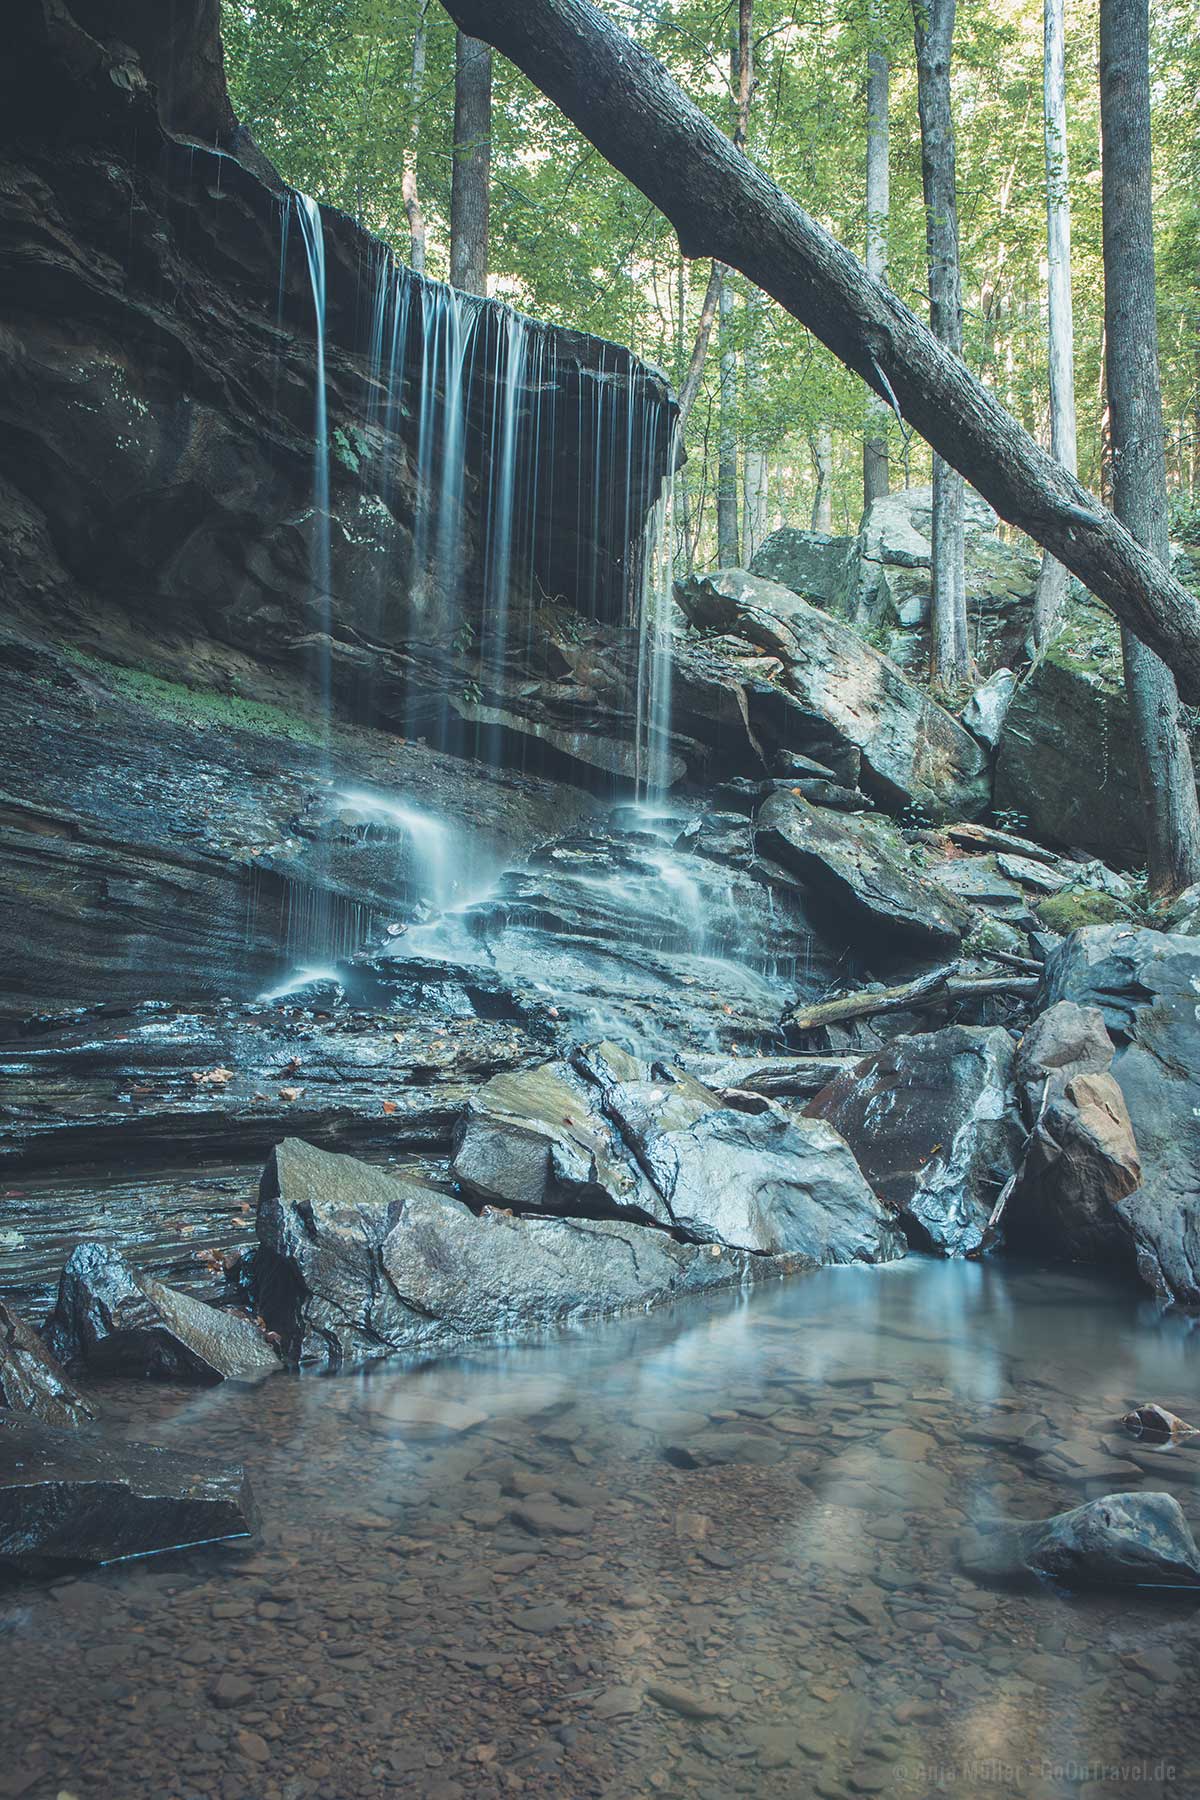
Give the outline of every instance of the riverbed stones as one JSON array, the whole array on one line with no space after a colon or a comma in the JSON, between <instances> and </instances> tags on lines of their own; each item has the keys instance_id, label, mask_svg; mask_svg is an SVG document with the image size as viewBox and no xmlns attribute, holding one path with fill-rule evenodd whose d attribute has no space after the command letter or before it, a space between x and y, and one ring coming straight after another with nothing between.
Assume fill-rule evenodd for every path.
<instances>
[{"instance_id":1,"label":"riverbed stones","mask_svg":"<svg viewBox=\"0 0 1200 1800\"><path fill-rule=\"evenodd\" d=\"M1140 1159L1141 1184L1115 1205L1133 1244L1139 1275L1163 1301L1200 1305L1200 1020L1196 1017L1200 987L1200 939L1125 925L1106 925L1077 930L1047 958L1042 998L1050 1006L1063 999L1100 1010L1117 1049L1110 1069L1123 1097Z\"/></svg>"},{"instance_id":2,"label":"riverbed stones","mask_svg":"<svg viewBox=\"0 0 1200 1800\"><path fill-rule=\"evenodd\" d=\"M1085 1505L1038 1522L1000 1519L975 1525L962 1534L960 1558L966 1571L984 1580L1009 1581L1042 1577L1069 1587L1171 1587L1200 1589L1200 1556L1187 1521L1176 1499L1165 1493L1108 1494Z\"/></svg>"},{"instance_id":3,"label":"riverbed stones","mask_svg":"<svg viewBox=\"0 0 1200 1800\"><path fill-rule=\"evenodd\" d=\"M93 1409L72 1385L65 1372L43 1343L37 1333L4 1302L0 1299L0 1406L32 1417L52 1427L64 1428L82 1425L93 1417Z\"/></svg>"},{"instance_id":4,"label":"riverbed stones","mask_svg":"<svg viewBox=\"0 0 1200 1800\"><path fill-rule=\"evenodd\" d=\"M119 1254L100 1243L78 1244L64 1265L55 1306L44 1328L46 1343L63 1364L80 1363L92 1372L190 1382L255 1381L279 1370L280 1360L260 1330L246 1317L222 1311L156 1280L137 1276Z\"/></svg>"},{"instance_id":5,"label":"riverbed stones","mask_svg":"<svg viewBox=\"0 0 1200 1800\"><path fill-rule=\"evenodd\" d=\"M940 954L955 952L970 925L970 914L945 890L926 879L909 861L906 847L891 823L880 820L844 817L813 806L793 792L774 793L760 808L755 821L755 841L759 854L796 877L805 888L839 913L850 927L871 935L872 946Z\"/></svg>"},{"instance_id":6,"label":"riverbed stones","mask_svg":"<svg viewBox=\"0 0 1200 1800\"><path fill-rule=\"evenodd\" d=\"M941 1030L899 1038L829 1085L806 1109L811 1116L825 1119L847 1140L874 1192L900 1212L912 1243L951 1257L979 1250L995 1200L1013 1172L1025 1138L1016 1106L1014 1086L1014 1044L1003 1028L951 1026Z\"/></svg>"},{"instance_id":7,"label":"riverbed stones","mask_svg":"<svg viewBox=\"0 0 1200 1800\"><path fill-rule=\"evenodd\" d=\"M243 1468L217 1464L154 1446L114 1441L94 1427L61 1431L29 1418L0 1412L0 1569L39 1576L200 1544L250 1537L257 1531L256 1510Z\"/></svg>"}]
</instances>

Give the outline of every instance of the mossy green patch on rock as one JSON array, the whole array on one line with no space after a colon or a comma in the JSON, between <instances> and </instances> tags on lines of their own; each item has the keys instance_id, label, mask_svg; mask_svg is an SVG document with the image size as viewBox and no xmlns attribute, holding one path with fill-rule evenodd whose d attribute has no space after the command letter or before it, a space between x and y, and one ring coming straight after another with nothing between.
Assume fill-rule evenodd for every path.
<instances>
[{"instance_id":1,"label":"mossy green patch on rock","mask_svg":"<svg viewBox=\"0 0 1200 1800\"><path fill-rule=\"evenodd\" d=\"M1131 918L1130 910L1120 901L1103 890L1090 888L1068 888L1043 900L1036 909L1039 919L1046 929L1065 935L1082 927L1120 922Z\"/></svg>"},{"instance_id":2,"label":"mossy green patch on rock","mask_svg":"<svg viewBox=\"0 0 1200 1800\"><path fill-rule=\"evenodd\" d=\"M313 721L274 704L216 690L193 687L155 675L148 670L119 665L78 649L63 649L68 658L104 681L114 692L158 716L185 720L198 726L224 730L236 730L318 746L323 740Z\"/></svg>"}]
</instances>

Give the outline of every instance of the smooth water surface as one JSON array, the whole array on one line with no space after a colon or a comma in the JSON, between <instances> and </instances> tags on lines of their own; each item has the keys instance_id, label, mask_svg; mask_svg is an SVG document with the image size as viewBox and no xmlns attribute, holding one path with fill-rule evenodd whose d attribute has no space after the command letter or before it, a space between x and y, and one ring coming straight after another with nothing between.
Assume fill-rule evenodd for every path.
<instances>
[{"instance_id":1,"label":"smooth water surface","mask_svg":"<svg viewBox=\"0 0 1200 1800\"><path fill-rule=\"evenodd\" d=\"M350 1377L275 1378L259 1390L104 1387L107 1417L128 1434L248 1464L265 1523L261 1546L173 1555L0 1596L0 1794L289 1800L387 1795L850 1795L1193 1796L1200 1792L1200 1724L1195 1703L1200 1610L1175 1596L990 1591L958 1572L955 1533L968 1513L1042 1515L1120 1486L1167 1488L1195 1521L1200 1451L1141 1449L1116 1424L1131 1403L1151 1397L1194 1417L1196 1345L1181 1324L1157 1323L1137 1296L1088 1276L914 1261L881 1270L829 1270L784 1286L413 1369L392 1364Z\"/></svg>"}]
</instances>

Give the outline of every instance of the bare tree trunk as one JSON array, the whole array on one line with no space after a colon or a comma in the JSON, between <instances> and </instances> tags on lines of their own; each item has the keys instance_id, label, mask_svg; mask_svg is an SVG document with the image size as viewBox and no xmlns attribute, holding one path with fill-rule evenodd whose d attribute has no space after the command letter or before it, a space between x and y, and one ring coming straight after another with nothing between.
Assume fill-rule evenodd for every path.
<instances>
[{"instance_id":1,"label":"bare tree trunk","mask_svg":"<svg viewBox=\"0 0 1200 1800\"><path fill-rule=\"evenodd\" d=\"M714 323L720 303L726 272L724 265L714 260L705 294L691 356L678 400L681 429L686 422L699 391Z\"/></svg>"},{"instance_id":2,"label":"bare tree trunk","mask_svg":"<svg viewBox=\"0 0 1200 1800\"><path fill-rule=\"evenodd\" d=\"M411 119L408 144L404 155L402 179L402 196L410 232L410 260L413 271L420 274L425 272L427 242L424 215L419 193L417 174L417 152L419 143L426 62L428 0L421 0L414 33L410 88Z\"/></svg>"},{"instance_id":3,"label":"bare tree trunk","mask_svg":"<svg viewBox=\"0 0 1200 1800\"><path fill-rule=\"evenodd\" d=\"M929 278L931 327L938 338L957 357L962 353L962 310L957 209L955 153L950 80L956 0L913 0ZM932 588L930 680L933 687L947 693L967 686L972 672L967 630L964 558L964 489L962 476L939 456L935 458L933 473Z\"/></svg>"},{"instance_id":4,"label":"bare tree trunk","mask_svg":"<svg viewBox=\"0 0 1200 1800\"><path fill-rule=\"evenodd\" d=\"M1073 307L1071 273L1071 216L1065 85L1065 47L1064 0L1044 0L1044 121L1046 169L1049 368L1051 452L1072 476L1077 474L1077 452L1073 340ZM1047 552L1043 557L1034 601L1033 632L1035 645L1041 647L1050 636L1066 595L1068 572Z\"/></svg>"},{"instance_id":5,"label":"bare tree trunk","mask_svg":"<svg viewBox=\"0 0 1200 1800\"><path fill-rule=\"evenodd\" d=\"M1004 518L1050 550L1173 666L1185 699L1200 700L1200 602L1028 434L1000 403L891 291L870 277L857 259L732 145L655 60L588 0L445 0L446 8L464 29L484 34L558 104L607 160L635 184L672 222L687 257L717 257L756 282L889 403L939 452L961 470Z\"/></svg>"},{"instance_id":6,"label":"bare tree trunk","mask_svg":"<svg viewBox=\"0 0 1200 1800\"><path fill-rule=\"evenodd\" d=\"M457 35L456 52L454 139L451 203L450 281L453 286L478 295L486 295L489 250L492 79L492 52L486 43L460 30Z\"/></svg>"},{"instance_id":7,"label":"bare tree trunk","mask_svg":"<svg viewBox=\"0 0 1200 1800\"><path fill-rule=\"evenodd\" d=\"M833 468L833 449L832 432L829 424L820 424L810 441L816 481L811 518L811 529L828 534L832 532Z\"/></svg>"},{"instance_id":8,"label":"bare tree trunk","mask_svg":"<svg viewBox=\"0 0 1200 1800\"><path fill-rule=\"evenodd\" d=\"M743 367L748 425L747 440L743 458L743 506L742 553L747 567L766 536L768 497L768 459L758 418L762 403L763 371L761 337L766 298L759 289L752 287L747 296L746 339L743 351Z\"/></svg>"},{"instance_id":9,"label":"bare tree trunk","mask_svg":"<svg viewBox=\"0 0 1200 1800\"><path fill-rule=\"evenodd\" d=\"M889 62L883 50L872 46L868 53L866 188L867 227L866 242L866 269L876 280L887 282L890 197L889 140ZM863 449L864 510L889 492L890 482L887 428L890 413L886 400L873 394L869 399L868 426ZM880 0L870 0L872 34L878 34Z\"/></svg>"},{"instance_id":10,"label":"bare tree trunk","mask_svg":"<svg viewBox=\"0 0 1200 1800\"><path fill-rule=\"evenodd\" d=\"M1100 0L1100 65L1107 378L1112 431L1114 503L1118 517L1159 559L1169 562L1166 477L1158 355L1152 200L1148 0ZM1145 814L1150 889L1157 895L1171 896L1200 879L1200 818L1190 748L1181 727L1177 689L1172 674L1128 629L1122 635L1126 682Z\"/></svg>"},{"instance_id":11,"label":"bare tree trunk","mask_svg":"<svg viewBox=\"0 0 1200 1800\"><path fill-rule=\"evenodd\" d=\"M733 332L733 312L734 296L729 281L722 284L719 306L720 380L718 451L717 512L718 564L724 568L739 566L738 445L737 430L737 355Z\"/></svg>"}]
</instances>

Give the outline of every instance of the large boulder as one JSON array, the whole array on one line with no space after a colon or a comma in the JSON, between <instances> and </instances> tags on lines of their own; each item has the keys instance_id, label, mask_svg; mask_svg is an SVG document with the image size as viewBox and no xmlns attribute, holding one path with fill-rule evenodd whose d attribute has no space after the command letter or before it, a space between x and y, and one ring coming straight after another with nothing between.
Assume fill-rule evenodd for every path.
<instances>
[{"instance_id":1,"label":"large boulder","mask_svg":"<svg viewBox=\"0 0 1200 1800\"><path fill-rule=\"evenodd\" d=\"M86 1423L93 1415L92 1408L71 1384L65 1372L47 1349L38 1334L0 1299L0 1407L27 1414L47 1425L59 1428L74 1427Z\"/></svg>"},{"instance_id":2,"label":"large boulder","mask_svg":"<svg viewBox=\"0 0 1200 1800\"><path fill-rule=\"evenodd\" d=\"M782 585L827 612L842 617L853 616L859 581L857 540L793 527L781 527L765 539L750 562L750 574Z\"/></svg>"},{"instance_id":3,"label":"large boulder","mask_svg":"<svg viewBox=\"0 0 1200 1800\"><path fill-rule=\"evenodd\" d=\"M1141 1182L1136 1191L1116 1203L1119 1216L1133 1240L1140 1275L1162 1300L1200 1306L1200 1021L1197 1017L1197 996L1200 992L1200 940L1122 924L1079 929L1047 958L1042 994L1048 1006L1063 999L1099 1009L1117 1047L1111 1070L1124 1098L1140 1158Z\"/></svg>"},{"instance_id":4,"label":"large boulder","mask_svg":"<svg viewBox=\"0 0 1200 1800\"><path fill-rule=\"evenodd\" d=\"M904 1254L904 1241L893 1214L870 1189L845 1141L824 1121L789 1114L769 1104L754 1114L722 1104L712 1092L678 1070L659 1070L655 1079L618 1083L606 1093L606 1107L661 1192L677 1228L696 1238L771 1254L796 1253L822 1264L887 1261Z\"/></svg>"},{"instance_id":5,"label":"large boulder","mask_svg":"<svg viewBox=\"0 0 1200 1800\"><path fill-rule=\"evenodd\" d=\"M1039 1521L1000 1519L978 1523L963 1534L959 1556L966 1571L986 1581L1013 1582L1045 1578L1070 1588L1142 1587L1200 1589L1200 1557L1190 1527L1177 1501L1165 1492L1113 1493L1074 1509Z\"/></svg>"},{"instance_id":6,"label":"large boulder","mask_svg":"<svg viewBox=\"0 0 1200 1800\"><path fill-rule=\"evenodd\" d=\"M242 1467L214 1464L154 1446L111 1440L95 1429L61 1430L16 1414L0 1413L0 1570L26 1575L45 1576L164 1551L254 1536L258 1519L249 1485Z\"/></svg>"},{"instance_id":7,"label":"large boulder","mask_svg":"<svg viewBox=\"0 0 1200 1800\"><path fill-rule=\"evenodd\" d=\"M951 1027L898 1039L836 1079L806 1107L809 1116L825 1119L847 1140L874 1192L901 1214L911 1242L952 1257L979 1251L994 1204L1015 1168L1024 1138L1014 1092L1014 1044L1003 1028Z\"/></svg>"},{"instance_id":8,"label":"large boulder","mask_svg":"<svg viewBox=\"0 0 1200 1800\"><path fill-rule=\"evenodd\" d=\"M289 1139L277 1147L264 1173L258 1223L263 1247L256 1261L259 1305L292 1361L341 1365L404 1350L442 1349L469 1339L533 1333L586 1316L651 1305L718 1285L739 1284L815 1266L800 1256L759 1256L721 1246L678 1242L669 1232L619 1219L518 1216L489 1206L478 1216L452 1195L372 1166Z\"/></svg>"},{"instance_id":9,"label":"large boulder","mask_svg":"<svg viewBox=\"0 0 1200 1800\"><path fill-rule=\"evenodd\" d=\"M761 805L756 818L756 846L760 855L798 876L805 889L825 902L851 930L868 931L874 947L934 954L953 953L970 926L970 914L945 889L927 880L907 859L906 849L893 826L887 821L837 815L813 806L792 791L776 792Z\"/></svg>"},{"instance_id":10,"label":"large boulder","mask_svg":"<svg viewBox=\"0 0 1200 1800\"><path fill-rule=\"evenodd\" d=\"M1099 1009L1061 1000L1039 1017L1025 1035L1017 1051L1017 1082L1030 1135L1019 1177L1005 1213L1005 1231L1013 1246L1078 1260L1133 1262L1133 1244L1118 1204L1136 1191L1142 1178L1138 1148L1121 1089L1110 1071L1115 1051Z\"/></svg>"},{"instance_id":11,"label":"large boulder","mask_svg":"<svg viewBox=\"0 0 1200 1800\"><path fill-rule=\"evenodd\" d=\"M995 808L1024 817L1031 835L1045 842L1081 849L1119 868L1140 862L1145 855L1144 810L1138 778L1130 716L1125 695L1119 627L1107 610L1091 599L1075 597L1066 605L1058 631L1013 695L999 739L995 775Z\"/></svg>"},{"instance_id":12,"label":"large boulder","mask_svg":"<svg viewBox=\"0 0 1200 1800\"><path fill-rule=\"evenodd\" d=\"M218 1309L151 1278L136 1276L118 1253L99 1243L78 1244L63 1267L55 1307L44 1327L45 1342L61 1362L83 1364L90 1372L205 1383L224 1380L257 1381L279 1369L279 1358L256 1326L249 1319Z\"/></svg>"},{"instance_id":13,"label":"large boulder","mask_svg":"<svg viewBox=\"0 0 1200 1800\"><path fill-rule=\"evenodd\" d=\"M456 1131L453 1174L471 1194L496 1205L577 1216L624 1216L669 1224L671 1215L658 1194L624 1153L611 1125L599 1109L599 1092L560 1060L533 1069L497 1075L471 1099Z\"/></svg>"},{"instance_id":14,"label":"large boulder","mask_svg":"<svg viewBox=\"0 0 1200 1800\"><path fill-rule=\"evenodd\" d=\"M686 613L699 626L739 636L765 650L781 664L781 684L811 720L814 736L824 734L861 751L861 787L883 808L897 811L917 805L932 819L973 816L989 801L988 756L980 744L950 715L851 628L779 584L734 568L679 585L675 590ZM803 751L811 749L801 732L788 747Z\"/></svg>"}]
</instances>

